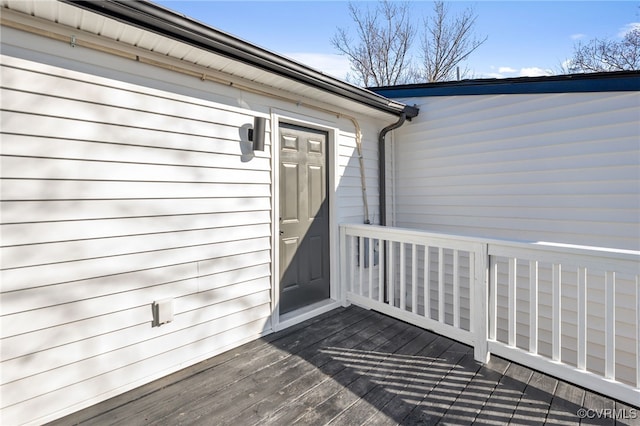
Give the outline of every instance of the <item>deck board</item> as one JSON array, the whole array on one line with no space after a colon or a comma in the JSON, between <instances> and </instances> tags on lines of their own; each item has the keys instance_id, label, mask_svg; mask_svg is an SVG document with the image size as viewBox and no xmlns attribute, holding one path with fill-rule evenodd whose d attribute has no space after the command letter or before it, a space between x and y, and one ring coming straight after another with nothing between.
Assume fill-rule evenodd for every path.
<instances>
[{"instance_id":1,"label":"deck board","mask_svg":"<svg viewBox=\"0 0 640 426\"><path fill-rule=\"evenodd\" d=\"M581 408L624 410L630 414L634 408L497 357L484 366L473 360L473 348L372 311L352 307L338 309L290 328L244 345L162 379L56 421L53 425L81 424L86 425L290 425L335 425L538 424L616 424L613 419L579 419L576 412ZM616 423L640 426L640 419L626 418Z\"/></svg>"},{"instance_id":2,"label":"deck board","mask_svg":"<svg viewBox=\"0 0 640 426\"><path fill-rule=\"evenodd\" d=\"M469 381L464 388L457 396L456 400L450 405L442 416L448 422L460 424L472 424L481 410L488 397L494 389L501 375L495 371L474 361L471 353L465 356L464 364L460 363L468 368L469 377Z\"/></svg>"}]
</instances>

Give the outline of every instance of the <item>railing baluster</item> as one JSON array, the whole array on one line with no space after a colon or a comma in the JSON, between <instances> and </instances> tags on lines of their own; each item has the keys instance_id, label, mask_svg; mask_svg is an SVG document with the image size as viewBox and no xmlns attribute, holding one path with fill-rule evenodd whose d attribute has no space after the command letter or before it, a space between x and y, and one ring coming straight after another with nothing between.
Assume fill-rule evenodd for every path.
<instances>
[{"instance_id":1,"label":"railing baluster","mask_svg":"<svg viewBox=\"0 0 640 426\"><path fill-rule=\"evenodd\" d=\"M498 272L498 262L494 259L492 268L493 272L489 281L489 304L488 308L489 312L489 340L496 340L497 336L497 294Z\"/></svg>"},{"instance_id":2,"label":"railing baluster","mask_svg":"<svg viewBox=\"0 0 640 426\"><path fill-rule=\"evenodd\" d=\"M379 271L378 282L379 280L378 287L378 301L382 303L384 302L384 294L385 278L384 280L385 274L385 263L386 265L385 256L385 250L386 240L379 239Z\"/></svg>"},{"instance_id":3,"label":"railing baluster","mask_svg":"<svg viewBox=\"0 0 640 426\"><path fill-rule=\"evenodd\" d=\"M605 338L605 378L611 379L615 379L615 272L606 271L605 276Z\"/></svg>"},{"instance_id":4,"label":"railing baluster","mask_svg":"<svg viewBox=\"0 0 640 426\"><path fill-rule=\"evenodd\" d=\"M438 259L438 314L439 322L444 323L445 315L444 316L445 304L444 277L444 251L442 247L438 247L438 251L439 254Z\"/></svg>"},{"instance_id":5,"label":"railing baluster","mask_svg":"<svg viewBox=\"0 0 640 426\"><path fill-rule=\"evenodd\" d=\"M529 261L529 281L530 289L529 295L530 311L529 342L529 352L536 354L538 353L538 285L539 281L538 276L538 261Z\"/></svg>"},{"instance_id":6,"label":"railing baluster","mask_svg":"<svg viewBox=\"0 0 640 426\"><path fill-rule=\"evenodd\" d=\"M417 315L418 312L418 296L417 273L417 245L414 243L412 246L411 272L412 276L412 312Z\"/></svg>"},{"instance_id":7,"label":"railing baluster","mask_svg":"<svg viewBox=\"0 0 640 426\"><path fill-rule=\"evenodd\" d=\"M369 237L369 243L368 258L369 260L368 265L369 269L368 274L368 297L373 300L373 281L374 259L374 239Z\"/></svg>"},{"instance_id":8,"label":"railing baluster","mask_svg":"<svg viewBox=\"0 0 640 426\"><path fill-rule=\"evenodd\" d=\"M395 266L394 251L394 241L389 240L389 251L388 274L388 287L389 291L388 296L388 305L395 306L394 275Z\"/></svg>"},{"instance_id":9,"label":"railing baluster","mask_svg":"<svg viewBox=\"0 0 640 426\"><path fill-rule=\"evenodd\" d=\"M428 245L425 245L424 268L424 317L431 319L430 304L430 249Z\"/></svg>"},{"instance_id":10,"label":"railing baluster","mask_svg":"<svg viewBox=\"0 0 640 426\"><path fill-rule=\"evenodd\" d=\"M405 243L401 242L400 245L400 296L400 309L406 310L406 260Z\"/></svg>"},{"instance_id":11,"label":"railing baluster","mask_svg":"<svg viewBox=\"0 0 640 426\"><path fill-rule=\"evenodd\" d=\"M460 314L459 291L460 284L459 281L459 251L454 249L453 252L453 324L455 328L459 328L460 324Z\"/></svg>"},{"instance_id":12,"label":"railing baluster","mask_svg":"<svg viewBox=\"0 0 640 426\"><path fill-rule=\"evenodd\" d=\"M508 319L508 346L515 346L516 342L516 294L517 272L517 258L509 258L508 285L508 303L507 307Z\"/></svg>"},{"instance_id":13,"label":"railing baluster","mask_svg":"<svg viewBox=\"0 0 640 426\"><path fill-rule=\"evenodd\" d=\"M348 285L350 290L355 293L355 275L356 263L355 265L356 259L356 246L355 242L359 237L354 236L350 236L349 241L349 262L348 260L349 266L349 281Z\"/></svg>"},{"instance_id":14,"label":"railing baluster","mask_svg":"<svg viewBox=\"0 0 640 426\"><path fill-rule=\"evenodd\" d=\"M578 267L577 273L578 281L578 292L577 315L578 322L577 327L577 368L581 370L586 370L586 356L587 315L587 300L586 296L587 288L587 270L583 267Z\"/></svg>"},{"instance_id":15,"label":"railing baluster","mask_svg":"<svg viewBox=\"0 0 640 426\"><path fill-rule=\"evenodd\" d=\"M552 267L553 271L552 286L552 360L556 361L560 361L561 357L561 265L554 263Z\"/></svg>"},{"instance_id":16,"label":"railing baluster","mask_svg":"<svg viewBox=\"0 0 640 426\"><path fill-rule=\"evenodd\" d=\"M363 287L364 265L364 247L366 238L361 236L359 238L358 252L359 260L358 284L358 294L363 296Z\"/></svg>"}]
</instances>

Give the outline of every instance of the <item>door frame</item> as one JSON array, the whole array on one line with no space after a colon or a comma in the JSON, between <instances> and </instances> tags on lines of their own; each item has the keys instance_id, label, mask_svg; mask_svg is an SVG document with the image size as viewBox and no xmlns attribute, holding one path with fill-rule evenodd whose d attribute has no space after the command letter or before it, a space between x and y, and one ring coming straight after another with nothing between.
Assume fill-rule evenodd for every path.
<instances>
[{"instance_id":1,"label":"door frame","mask_svg":"<svg viewBox=\"0 0 640 426\"><path fill-rule=\"evenodd\" d=\"M272 142L271 146L272 170L272 218L271 297L272 327L275 332L299 323L340 306L338 282L339 277L338 264L338 231L336 203L336 185L337 181L336 170L338 150L336 148L339 133L338 122L325 118L277 109L271 109L271 128ZM276 218L280 217L279 171L280 157L280 123L285 123L323 131L328 133L326 156L326 162L328 181L327 193L329 200L329 227L330 299L285 314L281 316L279 310L280 282L279 241L279 222Z\"/></svg>"}]
</instances>

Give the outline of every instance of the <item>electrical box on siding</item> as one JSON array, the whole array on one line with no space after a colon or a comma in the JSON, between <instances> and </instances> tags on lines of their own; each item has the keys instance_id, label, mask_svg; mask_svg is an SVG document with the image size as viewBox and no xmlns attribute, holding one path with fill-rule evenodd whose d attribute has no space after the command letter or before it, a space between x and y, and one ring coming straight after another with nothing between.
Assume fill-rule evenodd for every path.
<instances>
[{"instance_id":1,"label":"electrical box on siding","mask_svg":"<svg viewBox=\"0 0 640 426\"><path fill-rule=\"evenodd\" d=\"M168 298L153 302L152 308L153 312L153 326L159 326L166 323L173 321L174 317L174 302L173 298Z\"/></svg>"}]
</instances>

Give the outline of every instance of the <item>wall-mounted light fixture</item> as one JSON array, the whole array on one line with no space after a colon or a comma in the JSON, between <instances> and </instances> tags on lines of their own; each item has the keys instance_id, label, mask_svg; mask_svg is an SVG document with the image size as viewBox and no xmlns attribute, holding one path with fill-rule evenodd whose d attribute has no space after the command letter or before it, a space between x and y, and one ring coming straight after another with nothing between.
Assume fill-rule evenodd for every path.
<instances>
[{"instance_id":1,"label":"wall-mounted light fixture","mask_svg":"<svg viewBox=\"0 0 640 426\"><path fill-rule=\"evenodd\" d=\"M248 130L248 139L253 142L253 151L264 151L265 137L265 131L266 119L263 117L254 117L254 121L253 128Z\"/></svg>"}]
</instances>

